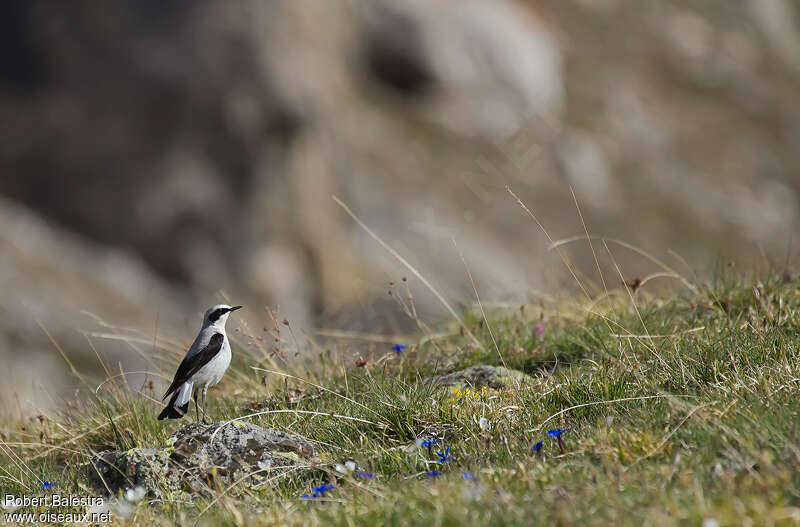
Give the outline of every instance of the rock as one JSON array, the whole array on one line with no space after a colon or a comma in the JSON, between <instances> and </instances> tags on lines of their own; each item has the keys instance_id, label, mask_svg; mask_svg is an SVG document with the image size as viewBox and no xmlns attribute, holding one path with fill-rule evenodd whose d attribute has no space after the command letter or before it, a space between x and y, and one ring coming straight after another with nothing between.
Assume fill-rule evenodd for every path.
<instances>
[{"instance_id":1,"label":"rock","mask_svg":"<svg viewBox=\"0 0 800 527\"><path fill-rule=\"evenodd\" d=\"M116 494L118 490L132 487L141 486L158 495L162 495L164 491L170 490L175 491L180 489L180 479L178 471L171 470L170 461L170 453L167 449L145 448L135 448L125 452L119 451L108 451L92 458L92 479L98 489L104 489L112 494Z\"/></svg>"},{"instance_id":2,"label":"rock","mask_svg":"<svg viewBox=\"0 0 800 527\"><path fill-rule=\"evenodd\" d=\"M564 94L561 69L561 53L554 34L538 12L513 2L487 2L480 0L462 0L455 11L448 0L372 1L365 20L366 32L365 52L370 73L379 81L406 96L406 100L426 101L415 106L420 118L436 123L457 134L494 141L508 139L533 120L544 118L553 123L563 104Z\"/></svg>"},{"instance_id":3,"label":"rock","mask_svg":"<svg viewBox=\"0 0 800 527\"><path fill-rule=\"evenodd\" d=\"M94 469L92 475L96 487L114 493L121 489L142 486L152 495L159 496L184 490L199 493L208 488L207 483L216 476L228 482L238 481L250 473L249 483L253 485L293 466L302 458L308 458L315 454L313 446L302 438L272 429L266 429L250 423L235 422L209 424L193 423L181 428L170 436L167 446L156 448L136 448L126 451L108 451L94 457L91 462Z\"/></svg>"},{"instance_id":4,"label":"rock","mask_svg":"<svg viewBox=\"0 0 800 527\"><path fill-rule=\"evenodd\" d=\"M266 429L250 423L234 422L220 428L218 424L193 423L175 432L171 437L175 451L174 457L179 456L184 459L184 464L209 469L214 467L229 474L239 469L257 466L261 468L275 464L276 460L287 460L312 457L314 451L313 447L303 439L272 429Z\"/></svg>"},{"instance_id":5,"label":"rock","mask_svg":"<svg viewBox=\"0 0 800 527\"><path fill-rule=\"evenodd\" d=\"M433 382L438 385L448 387L454 386L476 388L476 387L487 386L491 388L500 389L505 387L514 386L516 381L522 384L528 380L529 376L520 371L497 366L483 365L477 365L458 371L432 378Z\"/></svg>"}]
</instances>

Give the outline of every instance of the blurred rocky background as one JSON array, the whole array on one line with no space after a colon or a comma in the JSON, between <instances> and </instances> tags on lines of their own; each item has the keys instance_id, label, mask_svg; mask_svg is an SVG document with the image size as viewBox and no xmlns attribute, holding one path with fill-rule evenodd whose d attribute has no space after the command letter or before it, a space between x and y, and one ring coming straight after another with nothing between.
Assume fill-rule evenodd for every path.
<instances>
[{"instance_id":1,"label":"blurred rocky background","mask_svg":"<svg viewBox=\"0 0 800 527\"><path fill-rule=\"evenodd\" d=\"M242 316L255 328L269 324L268 306L309 334L322 327L390 334L411 332L412 326L386 292L389 283L408 272L344 213L330 197L339 196L366 224L416 266L454 304L474 297L459 251L464 256L484 300L523 302L574 286L544 236L505 190L510 185L557 239L584 234L571 192L573 188L590 231L631 242L691 275L671 250L702 275L730 258L745 265L781 264L794 254L800 225L800 2L785 0L645 0L243 0L239 1L31 0L0 5L0 288L0 355L6 370L0 400L24 411L54 404L37 387L68 389L75 381L41 327L45 328L80 368L97 362L84 334L108 323L186 340L193 336L204 308L225 296L248 307ZM142 368L142 359L124 342L92 340L101 353L128 369ZM658 269L634 252L612 248L626 275L644 275ZM412 280L417 306L432 321L443 314L435 299ZM589 276L595 264L584 242L566 246L574 262ZM614 278L614 265L601 248L601 265Z\"/></svg>"}]
</instances>

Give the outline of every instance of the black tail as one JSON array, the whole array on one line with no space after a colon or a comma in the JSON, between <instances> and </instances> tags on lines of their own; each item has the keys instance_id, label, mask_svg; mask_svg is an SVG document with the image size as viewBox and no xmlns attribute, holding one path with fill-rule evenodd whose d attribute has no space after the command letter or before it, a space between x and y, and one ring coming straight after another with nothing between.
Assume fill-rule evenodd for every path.
<instances>
[{"instance_id":1,"label":"black tail","mask_svg":"<svg viewBox=\"0 0 800 527\"><path fill-rule=\"evenodd\" d=\"M175 392L167 405L158 416L158 420L169 419L179 419L183 417L188 410L189 402L188 402L182 406L175 406L175 402L180 392Z\"/></svg>"}]
</instances>

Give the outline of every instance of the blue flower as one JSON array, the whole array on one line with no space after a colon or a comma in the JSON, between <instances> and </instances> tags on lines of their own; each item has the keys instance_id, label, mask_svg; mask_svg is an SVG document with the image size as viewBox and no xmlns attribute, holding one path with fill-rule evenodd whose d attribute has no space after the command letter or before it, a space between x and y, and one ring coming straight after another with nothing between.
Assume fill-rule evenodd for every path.
<instances>
[{"instance_id":1,"label":"blue flower","mask_svg":"<svg viewBox=\"0 0 800 527\"><path fill-rule=\"evenodd\" d=\"M449 462L453 459L450 453L450 447L446 447L448 448L443 453L436 450L436 455L440 458L435 462L438 464L443 464L449 466Z\"/></svg>"},{"instance_id":2,"label":"blue flower","mask_svg":"<svg viewBox=\"0 0 800 527\"><path fill-rule=\"evenodd\" d=\"M406 350L406 345L401 343L399 344L394 344L391 349L397 353L404 353Z\"/></svg>"},{"instance_id":3,"label":"blue flower","mask_svg":"<svg viewBox=\"0 0 800 527\"><path fill-rule=\"evenodd\" d=\"M55 482L45 481L43 481L42 485L42 489L44 489L46 490L51 488L55 486Z\"/></svg>"},{"instance_id":4,"label":"blue flower","mask_svg":"<svg viewBox=\"0 0 800 527\"><path fill-rule=\"evenodd\" d=\"M311 499L324 497L326 492L336 487L332 484L323 484L312 489L312 494L302 494L301 498L306 500Z\"/></svg>"},{"instance_id":5,"label":"blue flower","mask_svg":"<svg viewBox=\"0 0 800 527\"><path fill-rule=\"evenodd\" d=\"M361 471L360 471L355 474L359 477L367 479L375 478L375 474L367 472Z\"/></svg>"},{"instance_id":6,"label":"blue flower","mask_svg":"<svg viewBox=\"0 0 800 527\"><path fill-rule=\"evenodd\" d=\"M561 437L563 433L567 431L567 429L557 428L558 429L549 430L547 432L549 436L557 439L560 450L562 454L566 454L566 449Z\"/></svg>"},{"instance_id":7,"label":"blue flower","mask_svg":"<svg viewBox=\"0 0 800 527\"><path fill-rule=\"evenodd\" d=\"M543 441L541 440L534 445L533 444L532 450L537 453L540 452L543 446Z\"/></svg>"},{"instance_id":8,"label":"blue flower","mask_svg":"<svg viewBox=\"0 0 800 527\"><path fill-rule=\"evenodd\" d=\"M319 494L323 497L327 491L332 489L336 486L332 484L323 484L312 489L315 494Z\"/></svg>"},{"instance_id":9,"label":"blue flower","mask_svg":"<svg viewBox=\"0 0 800 527\"><path fill-rule=\"evenodd\" d=\"M429 449L435 444L438 444L440 441L437 439L432 438L428 438L420 443L420 445Z\"/></svg>"},{"instance_id":10,"label":"blue flower","mask_svg":"<svg viewBox=\"0 0 800 527\"><path fill-rule=\"evenodd\" d=\"M559 438L560 438L563 433L567 431L567 429L558 428L556 429L552 429L547 431L547 433L550 437Z\"/></svg>"},{"instance_id":11,"label":"blue flower","mask_svg":"<svg viewBox=\"0 0 800 527\"><path fill-rule=\"evenodd\" d=\"M433 471L427 473L426 475L431 478L437 477L438 476L442 474L442 472L437 470L433 470Z\"/></svg>"},{"instance_id":12,"label":"blue flower","mask_svg":"<svg viewBox=\"0 0 800 527\"><path fill-rule=\"evenodd\" d=\"M462 475L466 481L477 481L477 477L471 471L469 472L463 472Z\"/></svg>"}]
</instances>

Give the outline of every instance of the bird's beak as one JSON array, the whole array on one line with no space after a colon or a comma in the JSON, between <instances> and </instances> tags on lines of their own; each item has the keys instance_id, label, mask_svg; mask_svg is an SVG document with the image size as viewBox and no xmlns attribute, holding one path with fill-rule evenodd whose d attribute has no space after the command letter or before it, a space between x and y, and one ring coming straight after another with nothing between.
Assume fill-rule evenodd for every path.
<instances>
[{"instance_id":1,"label":"bird's beak","mask_svg":"<svg viewBox=\"0 0 800 527\"><path fill-rule=\"evenodd\" d=\"M243 306L239 305L241 306L236 306L230 307L228 311L231 312L232 312L239 309L243 307Z\"/></svg>"}]
</instances>

